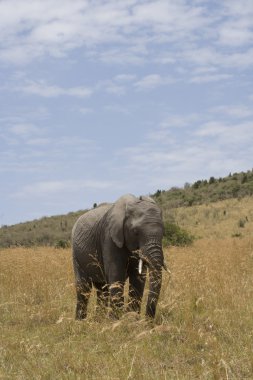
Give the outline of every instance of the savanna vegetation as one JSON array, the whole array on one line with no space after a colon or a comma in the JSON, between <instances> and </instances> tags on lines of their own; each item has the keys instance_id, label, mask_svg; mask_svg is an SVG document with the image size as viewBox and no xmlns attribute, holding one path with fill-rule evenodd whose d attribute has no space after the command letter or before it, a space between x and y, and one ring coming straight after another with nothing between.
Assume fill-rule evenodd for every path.
<instances>
[{"instance_id":1,"label":"savanna vegetation","mask_svg":"<svg viewBox=\"0 0 253 380\"><path fill-rule=\"evenodd\" d=\"M65 248L70 246L70 240L72 227L79 216L85 212L85 210L75 212L71 212L68 214L49 217L44 217L40 219L11 226L2 226L0 229L0 247L23 246L29 247L34 246L55 246L59 248Z\"/></svg>"},{"instance_id":2,"label":"savanna vegetation","mask_svg":"<svg viewBox=\"0 0 253 380\"><path fill-rule=\"evenodd\" d=\"M80 322L74 321L75 296L70 249L61 250L50 247L4 249L0 251L0 323L1 329L0 352L0 378L7 379L171 379L253 379L253 352L252 347L253 317L253 240L249 236L240 239L228 238L222 239L204 238L196 241L189 247L175 247L165 251L165 260L173 275L164 274L163 285L155 321L151 322L132 313L127 314L117 321L112 320L95 308L95 295L92 296L87 320Z\"/></svg>"},{"instance_id":3,"label":"savanna vegetation","mask_svg":"<svg viewBox=\"0 0 253 380\"><path fill-rule=\"evenodd\" d=\"M189 206L209 203L234 198L238 198L240 199L244 197L253 195L253 170L250 171L230 174L226 177L222 178L216 178L212 177L208 180L199 180L192 184L185 183L184 188L180 188L174 187L167 191L163 190L157 190L153 196L163 209L169 209L184 206Z\"/></svg>"},{"instance_id":4,"label":"savanna vegetation","mask_svg":"<svg viewBox=\"0 0 253 380\"><path fill-rule=\"evenodd\" d=\"M92 295L87 320L80 322L74 321L75 297L74 279L69 241L70 231L75 220L83 211L2 228L0 236L2 247L8 236L9 248L0 248L0 379L151 379L253 379L253 236L253 198L249 192L252 172L247 172L247 180L240 174L198 185L188 185L183 189L174 189L154 195L163 208L166 235L165 240L165 261L172 274L165 273L155 321L145 320L143 310L140 316L133 313L126 314L118 321L110 320L105 312L95 309L95 294ZM241 189L234 195L214 201L220 187L236 183ZM199 191L204 200L193 201L191 205L175 199L175 194L180 191L187 196ZM39 240L44 233L45 240ZM28 246L15 247L21 244Z\"/></svg>"}]
</instances>

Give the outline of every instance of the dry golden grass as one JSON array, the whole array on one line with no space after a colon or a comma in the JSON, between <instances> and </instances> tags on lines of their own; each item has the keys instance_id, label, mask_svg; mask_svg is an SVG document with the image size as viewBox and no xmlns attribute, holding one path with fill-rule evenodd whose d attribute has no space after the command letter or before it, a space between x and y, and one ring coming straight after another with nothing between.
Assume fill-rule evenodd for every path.
<instances>
[{"instance_id":1,"label":"dry golden grass","mask_svg":"<svg viewBox=\"0 0 253 380\"><path fill-rule=\"evenodd\" d=\"M0 378L9 379L172 379L253 379L253 238L234 239L230 238L225 240L205 239L196 241L192 247L184 248L173 248L166 252L166 261L172 272L172 278L165 274L155 324L133 314L127 314L119 321L111 321L105 315L96 315L93 295L88 319L83 322L77 322L73 319L75 304L75 294L70 250L58 250L51 248L23 249L9 249L0 251Z\"/></svg>"},{"instance_id":2,"label":"dry golden grass","mask_svg":"<svg viewBox=\"0 0 253 380\"><path fill-rule=\"evenodd\" d=\"M240 199L235 199L235 198L208 204L189 207L181 207L165 211L165 218L172 216L180 226L184 228L198 237L217 238L222 239L225 237L230 237L234 235L251 236L253 228L253 196ZM244 225L243 227L238 226L240 221L242 221Z\"/></svg>"}]
</instances>

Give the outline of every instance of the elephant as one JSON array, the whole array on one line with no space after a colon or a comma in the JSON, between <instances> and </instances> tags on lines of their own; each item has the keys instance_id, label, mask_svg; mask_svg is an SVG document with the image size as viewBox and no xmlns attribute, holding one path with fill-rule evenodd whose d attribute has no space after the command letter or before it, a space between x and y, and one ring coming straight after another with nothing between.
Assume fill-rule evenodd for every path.
<instances>
[{"instance_id":1,"label":"elephant","mask_svg":"<svg viewBox=\"0 0 253 380\"><path fill-rule=\"evenodd\" d=\"M140 313L141 305L148 268L149 272L149 286L146 313L147 317L154 318L162 282L162 267L166 269L162 247L162 241L164 229L161 210L152 198L147 196L136 197L130 194L125 194L112 204L103 204L86 212L77 219L72 231L72 244L73 264L75 277L77 301L76 308L76 319L81 320L87 318L87 306L92 287L96 288L98 305L106 307L110 305L111 314L117 318L124 308L124 285L129 277L129 295L127 311L133 311Z\"/></svg>"}]
</instances>

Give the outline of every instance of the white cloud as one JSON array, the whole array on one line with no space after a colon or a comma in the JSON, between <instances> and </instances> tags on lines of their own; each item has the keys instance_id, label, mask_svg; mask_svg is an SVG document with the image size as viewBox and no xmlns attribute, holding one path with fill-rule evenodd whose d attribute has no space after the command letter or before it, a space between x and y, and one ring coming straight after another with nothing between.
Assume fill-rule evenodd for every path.
<instances>
[{"instance_id":1,"label":"white cloud","mask_svg":"<svg viewBox=\"0 0 253 380\"><path fill-rule=\"evenodd\" d=\"M89 88L84 87L80 86L81 87L75 87L65 88L53 85L49 85L47 84L43 81L38 82L34 82L30 81L20 87L16 87L15 90L18 91L28 94L40 96L48 98L52 97L67 96L78 97L82 98L84 97L88 97L92 94L92 90Z\"/></svg>"},{"instance_id":2,"label":"white cloud","mask_svg":"<svg viewBox=\"0 0 253 380\"><path fill-rule=\"evenodd\" d=\"M226 74L219 73L215 74L205 74L194 76L191 78L190 79L190 83L200 83L198 84L212 82L217 82L225 80L232 78L232 75L230 74Z\"/></svg>"},{"instance_id":3,"label":"white cloud","mask_svg":"<svg viewBox=\"0 0 253 380\"><path fill-rule=\"evenodd\" d=\"M120 96L126 94L128 86L130 81L130 76L127 80L125 79L120 79L116 76L111 79L105 80L99 82L95 85L94 89L99 92L101 91L105 92L109 94Z\"/></svg>"},{"instance_id":4,"label":"white cloud","mask_svg":"<svg viewBox=\"0 0 253 380\"><path fill-rule=\"evenodd\" d=\"M130 74L120 74L116 76L115 75L114 80L117 82L124 83L133 82L136 77L136 75Z\"/></svg>"},{"instance_id":5,"label":"white cloud","mask_svg":"<svg viewBox=\"0 0 253 380\"><path fill-rule=\"evenodd\" d=\"M224 3L224 14L227 16L219 24L217 29L218 37L217 42L222 45L231 48L241 47L245 47L245 45L252 45L253 37L253 8L251 0L243 0L239 2L235 0L226 0Z\"/></svg>"},{"instance_id":6,"label":"white cloud","mask_svg":"<svg viewBox=\"0 0 253 380\"><path fill-rule=\"evenodd\" d=\"M223 67L234 68L247 69L253 65L253 48L250 48L242 52L240 51L233 53L224 57L221 63L225 66Z\"/></svg>"},{"instance_id":7,"label":"white cloud","mask_svg":"<svg viewBox=\"0 0 253 380\"><path fill-rule=\"evenodd\" d=\"M73 179L75 180L65 180L43 181L37 182L24 186L21 190L17 192L12 195L13 198L28 198L32 195L34 197L42 197L49 196L54 194L56 195L60 193L66 193L70 192L74 194L75 192L86 189L103 190L114 186L114 183L109 181L89 180L79 180Z\"/></svg>"},{"instance_id":8,"label":"white cloud","mask_svg":"<svg viewBox=\"0 0 253 380\"><path fill-rule=\"evenodd\" d=\"M170 130L175 129L173 130L180 128L185 127L192 124L194 125L195 123L199 121L200 115L193 113L186 115L170 115L160 123L160 126L161 130Z\"/></svg>"},{"instance_id":9,"label":"white cloud","mask_svg":"<svg viewBox=\"0 0 253 380\"><path fill-rule=\"evenodd\" d=\"M126 172L133 172L135 182L142 181L145 177L145 184L150 190L153 188L167 188L176 184L181 185L188 180L195 180L213 175L218 176L224 175L232 170L238 170L247 169L249 162L249 157L253 155L253 150L251 142L253 139L253 125L252 121L243 121L247 110L237 105L237 112L229 114L230 121L223 120L222 109L213 109L208 112L197 114L191 114L182 116L174 115L169 116L156 128L144 136L142 143L125 149L118 153L123 156L126 163ZM229 111L228 107L223 106L225 111Z\"/></svg>"},{"instance_id":10,"label":"white cloud","mask_svg":"<svg viewBox=\"0 0 253 380\"><path fill-rule=\"evenodd\" d=\"M224 5L225 3L226 10L230 15L238 17L240 15L246 17L250 19L253 14L253 4L251 0L242 0L239 2L236 0L225 0Z\"/></svg>"},{"instance_id":11,"label":"white cloud","mask_svg":"<svg viewBox=\"0 0 253 380\"><path fill-rule=\"evenodd\" d=\"M209 121L201 126L196 132L197 137L198 136L205 137L212 137L219 136L222 134L231 132L231 127L223 124L222 122L213 121Z\"/></svg>"},{"instance_id":12,"label":"white cloud","mask_svg":"<svg viewBox=\"0 0 253 380\"><path fill-rule=\"evenodd\" d=\"M161 1L147 2L140 3L134 8L133 17L136 22L153 30L157 33L168 33L166 36L168 40L173 40L177 34L181 38L183 34L187 38L192 36L190 32L196 30L196 28L205 25L207 21L204 17L203 12L203 8L196 6L188 6L186 1L173 2L160 0ZM160 37L164 38L165 36L160 34Z\"/></svg>"},{"instance_id":13,"label":"white cloud","mask_svg":"<svg viewBox=\"0 0 253 380\"><path fill-rule=\"evenodd\" d=\"M181 58L192 63L196 67L198 66L215 67L219 69L246 69L253 65L253 49L249 47L250 48L242 50L240 49L226 52L221 50L217 50L211 47L203 48L194 46L191 50L186 49L182 54ZM220 74L223 75L223 73Z\"/></svg>"},{"instance_id":14,"label":"white cloud","mask_svg":"<svg viewBox=\"0 0 253 380\"><path fill-rule=\"evenodd\" d=\"M113 83L109 83L105 88L105 91L110 94L117 95L124 95L126 91L124 86L117 85Z\"/></svg>"},{"instance_id":15,"label":"white cloud","mask_svg":"<svg viewBox=\"0 0 253 380\"><path fill-rule=\"evenodd\" d=\"M221 106L214 108L213 108L209 111L212 113L217 113L221 115L230 117L231 118L240 118L238 119L247 118L253 116L253 111L251 107L248 107L244 105L232 105L228 106Z\"/></svg>"},{"instance_id":16,"label":"white cloud","mask_svg":"<svg viewBox=\"0 0 253 380\"><path fill-rule=\"evenodd\" d=\"M223 56L222 52L220 52L212 47L207 45L206 47L199 47L195 45L195 46L190 47L190 49L185 49L182 53L182 58L190 62L195 64L195 65L203 67L204 66L208 67L209 66L214 67L221 64L223 60Z\"/></svg>"},{"instance_id":17,"label":"white cloud","mask_svg":"<svg viewBox=\"0 0 253 380\"><path fill-rule=\"evenodd\" d=\"M243 25L238 25L238 22L231 22L222 26L219 32L219 42L224 45L231 46L241 46L252 43L253 39L253 33L247 26Z\"/></svg>"},{"instance_id":18,"label":"white cloud","mask_svg":"<svg viewBox=\"0 0 253 380\"><path fill-rule=\"evenodd\" d=\"M130 114L130 110L125 106L124 106L117 104L109 104L111 105L106 105L104 106L104 110L108 112L124 114L128 115Z\"/></svg>"},{"instance_id":19,"label":"white cloud","mask_svg":"<svg viewBox=\"0 0 253 380\"><path fill-rule=\"evenodd\" d=\"M84 115L90 114L94 112L95 111L91 108L89 107L81 107L80 109L79 107L79 112Z\"/></svg>"},{"instance_id":20,"label":"white cloud","mask_svg":"<svg viewBox=\"0 0 253 380\"><path fill-rule=\"evenodd\" d=\"M173 81L170 77L163 77L158 74L151 74L144 77L135 83L135 86L137 90L140 90L153 89L159 86L163 85L167 85L174 82Z\"/></svg>"},{"instance_id":21,"label":"white cloud","mask_svg":"<svg viewBox=\"0 0 253 380\"><path fill-rule=\"evenodd\" d=\"M48 138L31 138L26 141L26 143L27 145L40 147L47 146L50 144L51 140Z\"/></svg>"},{"instance_id":22,"label":"white cloud","mask_svg":"<svg viewBox=\"0 0 253 380\"><path fill-rule=\"evenodd\" d=\"M2 118L3 128L0 129L0 172L19 173L33 173L33 177L40 173L51 173L56 170L57 174L64 170L70 173L78 166L97 156L100 149L99 144L95 141L76 134L71 131L66 132L66 130L62 128L55 134L53 129L49 127L51 123L47 120L37 125L29 122L25 120L25 116L29 119L28 115L24 114L23 119L15 116L8 118Z\"/></svg>"},{"instance_id":23,"label":"white cloud","mask_svg":"<svg viewBox=\"0 0 253 380\"><path fill-rule=\"evenodd\" d=\"M127 64L140 64L148 61L159 62L155 46L163 46L164 55L160 57L160 63L166 64L170 63L181 62L183 58L198 65L230 65L232 56L232 65L240 66L240 62L245 65L253 65L250 47L252 40L252 6L249 0L242 0L237 4L234 0L217 3L215 9L207 2L200 2L190 3L186 0L182 0L177 2L162 0L140 2L133 0L118 2L111 0L105 1L57 0L1 0L0 5L0 60L17 64L27 62L37 58L49 55L55 57L65 56L69 51L78 48L82 48L87 57L110 63ZM243 46L245 51L223 50L223 46L230 48ZM52 87L52 93L60 91ZM241 60L236 56L240 54Z\"/></svg>"},{"instance_id":24,"label":"white cloud","mask_svg":"<svg viewBox=\"0 0 253 380\"><path fill-rule=\"evenodd\" d=\"M15 124L9 128L10 132L11 132L15 135L20 136L27 136L32 134L36 134L40 133L40 129L37 127L31 124L22 123L20 124Z\"/></svg>"}]
</instances>

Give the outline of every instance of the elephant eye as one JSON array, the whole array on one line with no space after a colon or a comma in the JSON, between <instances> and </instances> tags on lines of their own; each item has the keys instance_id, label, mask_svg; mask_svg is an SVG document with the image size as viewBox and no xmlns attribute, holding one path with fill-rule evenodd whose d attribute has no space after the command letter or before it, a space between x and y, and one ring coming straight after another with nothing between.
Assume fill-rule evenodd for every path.
<instances>
[{"instance_id":1,"label":"elephant eye","mask_svg":"<svg viewBox=\"0 0 253 380\"><path fill-rule=\"evenodd\" d=\"M137 228L133 228L133 233L136 235L138 235L138 229Z\"/></svg>"}]
</instances>

